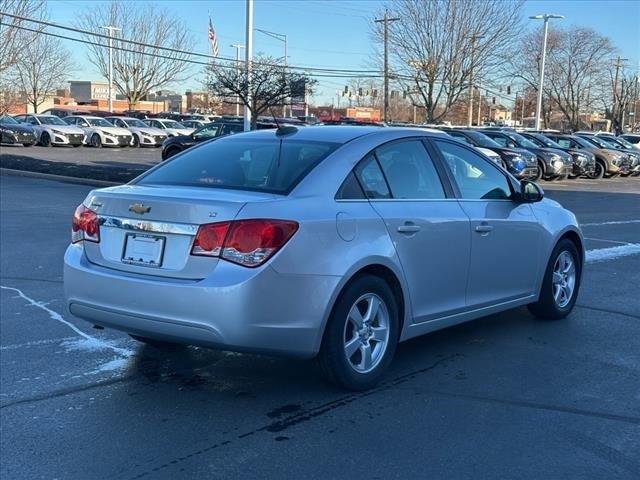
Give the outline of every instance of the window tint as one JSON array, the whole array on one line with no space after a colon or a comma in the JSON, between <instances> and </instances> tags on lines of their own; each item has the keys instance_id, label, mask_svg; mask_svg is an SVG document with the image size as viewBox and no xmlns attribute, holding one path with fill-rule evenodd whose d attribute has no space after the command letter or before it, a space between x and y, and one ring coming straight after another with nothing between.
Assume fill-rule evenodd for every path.
<instances>
[{"instance_id":1,"label":"window tint","mask_svg":"<svg viewBox=\"0 0 640 480\"><path fill-rule=\"evenodd\" d=\"M496 134L488 132L484 134L493 140L498 144L503 147L507 147L508 139L508 138L499 134Z\"/></svg>"},{"instance_id":2,"label":"window tint","mask_svg":"<svg viewBox=\"0 0 640 480\"><path fill-rule=\"evenodd\" d=\"M463 199L507 199L511 197L511 192L507 178L495 167L474 152L461 146L436 140L436 144L442 153L446 163L452 173Z\"/></svg>"},{"instance_id":3,"label":"window tint","mask_svg":"<svg viewBox=\"0 0 640 480\"><path fill-rule=\"evenodd\" d=\"M468 144L472 145L472 142L464 135L457 132L447 131L446 133L455 138Z\"/></svg>"},{"instance_id":4,"label":"window tint","mask_svg":"<svg viewBox=\"0 0 640 480\"><path fill-rule=\"evenodd\" d=\"M270 139L254 140L246 137L228 136L189 150L165 163L139 180L139 184L179 185L262 191L286 194L310 171L339 145L334 143L305 141Z\"/></svg>"},{"instance_id":5,"label":"window tint","mask_svg":"<svg viewBox=\"0 0 640 480\"><path fill-rule=\"evenodd\" d=\"M360 162L356 168L355 171L358 178L365 191L366 197L374 199L383 199L390 198L389 190L383 174L374 156L370 155Z\"/></svg>"},{"instance_id":6,"label":"window tint","mask_svg":"<svg viewBox=\"0 0 640 480\"><path fill-rule=\"evenodd\" d=\"M571 148L572 146L570 141L565 139L558 139L557 141L558 145L559 145L564 148Z\"/></svg>"},{"instance_id":7,"label":"window tint","mask_svg":"<svg viewBox=\"0 0 640 480\"><path fill-rule=\"evenodd\" d=\"M346 200L351 199L364 199L366 198L354 173L350 172L349 174L338 191L336 195L336 199Z\"/></svg>"},{"instance_id":8,"label":"window tint","mask_svg":"<svg viewBox=\"0 0 640 480\"><path fill-rule=\"evenodd\" d=\"M376 156L388 182L393 198L402 199L440 199L445 197L443 188L436 170L422 142L418 140L410 140L388 144L376 149Z\"/></svg>"},{"instance_id":9,"label":"window tint","mask_svg":"<svg viewBox=\"0 0 640 480\"><path fill-rule=\"evenodd\" d=\"M210 124L201 128L194 133L194 137L200 139L208 138L212 138L216 136L221 125L214 124Z\"/></svg>"},{"instance_id":10,"label":"window tint","mask_svg":"<svg viewBox=\"0 0 640 480\"><path fill-rule=\"evenodd\" d=\"M65 117L64 120L67 124L71 125L75 125L77 119L74 117Z\"/></svg>"}]
</instances>

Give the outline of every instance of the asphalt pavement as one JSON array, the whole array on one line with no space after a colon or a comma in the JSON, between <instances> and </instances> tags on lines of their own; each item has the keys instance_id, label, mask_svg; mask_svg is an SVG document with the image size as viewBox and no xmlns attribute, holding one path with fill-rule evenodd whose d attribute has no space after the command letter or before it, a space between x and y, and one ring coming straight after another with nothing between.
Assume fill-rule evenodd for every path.
<instances>
[{"instance_id":1,"label":"asphalt pavement","mask_svg":"<svg viewBox=\"0 0 640 480\"><path fill-rule=\"evenodd\" d=\"M383 384L367 393L346 393L324 383L312 362L221 352L184 346L168 352L140 345L118 332L96 329L66 312L62 290L62 257L69 240L71 214L91 187L13 176L0 176L0 301L0 479L58 478L62 479L267 478L520 478L639 479L640 471L640 179L585 180L543 183L547 195L574 210L583 227L589 251L581 294L574 312L565 321L537 321L523 308L494 315L402 343Z\"/></svg>"}]
</instances>

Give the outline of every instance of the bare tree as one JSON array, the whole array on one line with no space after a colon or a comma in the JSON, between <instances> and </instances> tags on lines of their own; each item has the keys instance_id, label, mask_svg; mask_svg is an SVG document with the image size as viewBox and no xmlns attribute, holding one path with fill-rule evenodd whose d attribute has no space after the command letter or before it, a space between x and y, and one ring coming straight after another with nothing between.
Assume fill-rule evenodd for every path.
<instances>
[{"instance_id":1,"label":"bare tree","mask_svg":"<svg viewBox=\"0 0 640 480\"><path fill-rule=\"evenodd\" d=\"M561 111L569 127L574 130L581 128L581 114L595 105L599 90L607 83L607 69L615 49L610 40L591 29L582 27L563 28L554 26L550 29L547 45L547 54L543 95L543 110L550 111L552 107ZM525 85L537 90L541 57L542 31L538 29L522 37L519 46L520 54L511 58L505 65L506 70L514 77L523 81Z\"/></svg>"},{"instance_id":2,"label":"bare tree","mask_svg":"<svg viewBox=\"0 0 640 480\"><path fill-rule=\"evenodd\" d=\"M70 53L63 45L60 39L46 35L42 32L33 36L20 52L16 62L11 71L11 76L20 90L24 92L26 100L33 108L34 112L38 113L38 108L49 97L55 95L55 90L63 85L74 66L70 58Z\"/></svg>"},{"instance_id":3,"label":"bare tree","mask_svg":"<svg viewBox=\"0 0 640 480\"><path fill-rule=\"evenodd\" d=\"M440 121L450 108L469 87L470 74L482 71L485 77L489 75L508 53L512 51L514 41L520 33L520 16L522 1L452 0L392 0L389 5L393 17L400 17L399 21L393 22L389 27L390 60L394 76L403 84L405 89L413 91L426 110L426 120L430 123ZM374 34L378 43L382 37L380 24L376 24Z\"/></svg>"},{"instance_id":4,"label":"bare tree","mask_svg":"<svg viewBox=\"0 0 640 480\"><path fill-rule=\"evenodd\" d=\"M26 22L22 19L0 14L0 76L16 63L20 52L31 40L33 33L26 32L20 29ZM44 11L44 2L41 0L2 0L0 3L0 12L21 17L26 17L38 19L42 18ZM29 23L29 28L38 28L33 26Z\"/></svg>"},{"instance_id":5,"label":"bare tree","mask_svg":"<svg viewBox=\"0 0 640 480\"><path fill-rule=\"evenodd\" d=\"M303 74L285 70L273 57L258 56L253 59L251 81L249 82L244 68L236 69L235 66L214 64L210 66L207 73L210 93L221 98L225 103L240 104L248 107L252 115L252 129L255 129L258 116L270 112L275 107L285 104L289 98L299 96L301 89L306 88L308 95L312 94L316 81Z\"/></svg>"},{"instance_id":6,"label":"bare tree","mask_svg":"<svg viewBox=\"0 0 640 480\"><path fill-rule=\"evenodd\" d=\"M82 29L98 33L105 34L104 26L113 26L121 30L113 41L113 82L118 92L125 96L129 104L129 108L133 109L136 103L152 91L171 83L180 81L189 77L189 54L184 52L193 49L193 41L185 23L166 10L159 9L152 3L113 0L108 4L92 5L80 17L78 25ZM86 34L85 39L99 45L89 45L89 59L99 70L103 76L108 77L108 39ZM157 47L167 47L175 51L163 49ZM138 42L133 44L124 40Z\"/></svg>"}]
</instances>

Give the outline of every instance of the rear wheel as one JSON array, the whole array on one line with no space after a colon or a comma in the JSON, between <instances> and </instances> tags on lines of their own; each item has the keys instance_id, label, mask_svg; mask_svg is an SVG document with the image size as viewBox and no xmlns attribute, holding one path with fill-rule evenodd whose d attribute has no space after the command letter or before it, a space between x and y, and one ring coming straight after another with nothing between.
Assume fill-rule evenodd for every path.
<instances>
[{"instance_id":1,"label":"rear wheel","mask_svg":"<svg viewBox=\"0 0 640 480\"><path fill-rule=\"evenodd\" d=\"M317 359L321 371L328 380L344 388L352 390L365 390L375 385L391 362L396 349L399 333L399 310L392 291L384 280L375 276L367 275L358 278L349 285L340 297L335 306L327 324L320 352Z\"/></svg>"},{"instance_id":2,"label":"rear wheel","mask_svg":"<svg viewBox=\"0 0 640 480\"><path fill-rule=\"evenodd\" d=\"M567 239L562 239L555 247L549 260L538 301L529 305L529 309L536 317L547 319L561 319L567 316L573 308L577 298L579 290L582 266L582 259L575 244Z\"/></svg>"}]
</instances>

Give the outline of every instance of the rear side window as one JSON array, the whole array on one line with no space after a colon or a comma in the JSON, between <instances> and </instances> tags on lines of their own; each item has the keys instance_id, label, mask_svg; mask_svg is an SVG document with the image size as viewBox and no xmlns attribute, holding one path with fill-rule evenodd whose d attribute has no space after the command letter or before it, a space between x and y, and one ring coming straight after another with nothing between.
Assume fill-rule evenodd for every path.
<instances>
[{"instance_id":1,"label":"rear side window","mask_svg":"<svg viewBox=\"0 0 640 480\"><path fill-rule=\"evenodd\" d=\"M390 198L390 193L386 181L378 163L373 155L370 155L359 163L355 170L358 178L365 191L366 197L373 199L386 199Z\"/></svg>"},{"instance_id":2,"label":"rear side window","mask_svg":"<svg viewBox=\"0 0 640 480\"><path fill-rule=\"evenodd\" d=\"M280 194L288 194L310 171L340 145L333 143L271 138L267 139L256 139L233 135L224 137L189 150L151 171L137 182L141 185L175 185L262 191Z\"/></svg>"},{"instance_id":3,"label":"rear side window","mask_svg":"<svg viewBox=\"0 0 640 480\"><path fill-rule=\"evenodd\" d=\"M376 156L381 166L390 188L393 199L441 199L445 198L444 190L434 165L421 141L417 140L410 140L387 144L376 150Z\"/></svg>"},{"instance_id":4,"label":"rear side window","mask_svg":"<svg viewBox=\"0 0 640 480\"><path fill-rule=\"evenodd\" d=\"M336 195L336 199L340 200L359 199L366 199L365 195L354 173L355 172L350 172L338 191Z\"/></svg>"}]
</instances>

